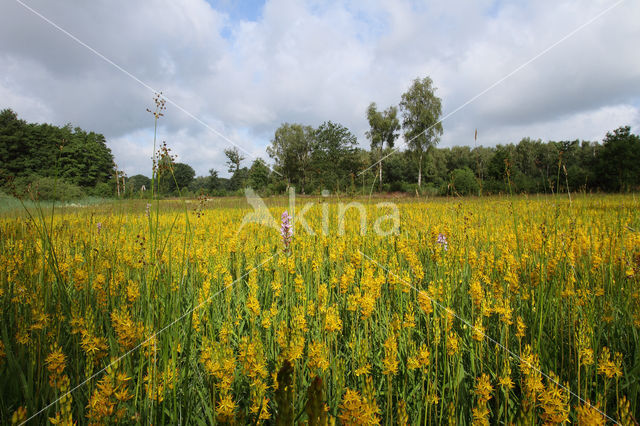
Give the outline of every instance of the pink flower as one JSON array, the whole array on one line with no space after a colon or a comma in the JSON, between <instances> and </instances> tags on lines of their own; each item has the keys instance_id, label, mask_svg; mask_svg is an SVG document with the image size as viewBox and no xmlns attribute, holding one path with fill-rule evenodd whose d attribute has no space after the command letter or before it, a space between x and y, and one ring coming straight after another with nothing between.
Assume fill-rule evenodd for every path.
<instances>
[{"instance_id":1,"label":"pink flower","mask_svg":"<svg viewBox=\"0 0 640 426\"><path fill-rule=\"evenodd\" d=\"M284 245L287 250L290 244L293 233L291 221L291 217L286 210L284 211L281 217L281 230L280 230Z\"/></svg>"},{"instance_id":2,"label":"pink flower","mask_svg":"<svg viewBox=\"0 0 640 426\"><path fill-rule=\"evenodd\" d=\"M445 235L441 233L439 233L439 234L436 241L437 244L441 245L441 246L446 252L448 249L448 245L447 240Z\"/></svg>"}]
</instances>

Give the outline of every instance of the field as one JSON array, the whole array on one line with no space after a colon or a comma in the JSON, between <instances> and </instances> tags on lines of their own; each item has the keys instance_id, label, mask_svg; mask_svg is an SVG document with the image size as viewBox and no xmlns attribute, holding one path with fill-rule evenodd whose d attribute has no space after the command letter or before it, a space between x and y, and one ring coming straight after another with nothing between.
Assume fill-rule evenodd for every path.
<instances>
[{"instance_id":1,"label":"field","mask_svg":"<svg viewBox=\"0 0 640 426\"><path fill-rule=\"evenodd\" d=\"M286 198L266 199L273 220L242 225L244 216L253 211L244 199L173 201L127 201L76 207L17 210L0 215L0 423L247 424L414 424L519 423L635 424L640 415L640 203L634 195L547 197L339 200L335 198L297 198L296 209L312 229L297 221L293 235L279 229L284 210L292 211ZM394 229L394 204L400 221Z\"/></svg>"}]
</instances>

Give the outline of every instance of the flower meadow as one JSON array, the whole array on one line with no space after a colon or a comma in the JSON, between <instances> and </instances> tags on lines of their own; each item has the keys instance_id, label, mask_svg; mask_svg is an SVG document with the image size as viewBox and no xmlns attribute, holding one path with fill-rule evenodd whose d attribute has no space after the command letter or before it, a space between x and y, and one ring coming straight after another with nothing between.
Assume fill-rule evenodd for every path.
<instances>
[{"instance_id":1,"label":"flower meadow","mask_svg":"<svg viewBox=\"0 0 640 426\"><path fill-rule=\"evenodd\" d=\"M640 203L631 195L604 196L578 195L573 197L396 199L400 220L394 233L375 232L373 222L383 214L373 200L362 199L363 210L347 208L341 228L339 199L321 198L303 215L313 232L304 229L283 198L265 200L280 229L252 223L239 227L250 208L242 199L186 201L124 201L78 208L34 209L0 216L0 424L33 424L470 424L636 424L640 416ZM394 225L389 219L380 223L387 230Z\"/></svg>"}]
</instances>

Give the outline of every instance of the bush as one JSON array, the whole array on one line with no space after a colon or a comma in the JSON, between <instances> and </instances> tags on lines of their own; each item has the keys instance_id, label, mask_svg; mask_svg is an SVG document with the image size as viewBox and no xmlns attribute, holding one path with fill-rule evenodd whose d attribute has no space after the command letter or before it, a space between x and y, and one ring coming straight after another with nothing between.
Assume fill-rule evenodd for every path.
<instances>
[{"instance_id":1,"label":"bush","mask_svg":"<svg viewBox=\"0 0 640 426\"><path fill-rule=\"evenodd\" d=\"M461 169L455 169L452 173L452 187L451 189L461 195L478 195L480 187L473 171L466 167Z\"/></svg>"},{"instance_id":2,"label":"bush","mask_svg":"<svg viewBox=\"0 0 640 426\"><path fill-rule=\"evenodd\" d=\"M490 178L483 181L483 190L484 194L501 194L510 193L507 184L503 181L498 180Z\"/></svg>"},{"instance_id":3,"label":"bush","mask_svg":"<svg viewBox=\"0 0 640 426\"><path fill-rule=\"evenodd\" d=\"M401 181L393 181L390 185L390 190L393 192L406 192L405 183Z\"/></svg>"},{"instance_id":4,"label":"bush","mask_svg":"<svg viewBox=\"0 0 640 426\"><path fill-rule=\"evenodd\" d=\"M90 190L90 195L103 198L111 198L115 195L114 194L112 186L107 183L102 182L104 183L98 183L95 187Z\"/></svg>"},{"instance_id":5,"label":"bush","mask_svg":"<svg viewBox=\"0 0 640 426\"><path fill-rule=\"evenodd\" d=\"M428 182L418 191L420 195L430 197L437 196L439 192L438 185L436 182ZM417 187L418 189L417 184L408 184L407 189L408 187L408 191L415 195Z\"/></svg>"},{"instance_id":6,"label":"bush","mask_svg":"<svg viewBox=\"0 0 640 426\"><path fill-rule=\"evenodd\" d=\"M283 180L278 180L274 182L273 182L268 185L268 189L269 189L271 193L278 194L285 193L287 188L286 182Z\"/></svg>"},{"instance_id":7,"label":"bush","mask_svg":"<svg viewBox=\"0 0 640 426\"><path fill-rule=\"evenodd\" d=\"M512 181L512 190L516 193L520 193L524 192L531 193L537 192L538 188L537 186L537 182L532 178L517 170L514 174Z\"/></svg>"},{"instance_id":8,"label":"bush","mask_svg":"<svg viewBox=\"0 0 640 426\"><path fill-rule=\"evenodd\" d=\"M29 192L29 196L37 200L69 201L78 199L86 196L83 190L77 186L64 181L60 179L56 179L47 177L32 180Z\"/></svg>"}]
</instances>

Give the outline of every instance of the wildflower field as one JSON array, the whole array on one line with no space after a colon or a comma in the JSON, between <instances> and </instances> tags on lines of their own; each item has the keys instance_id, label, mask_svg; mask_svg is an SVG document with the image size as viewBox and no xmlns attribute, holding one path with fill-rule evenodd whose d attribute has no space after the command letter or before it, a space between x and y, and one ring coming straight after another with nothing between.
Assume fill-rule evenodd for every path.
<instances>
[{"instance_id":1,"label":"wildflower field","mask_svg":"<svg viewBox=\"0 0 640 426\"><path fill-rule=\"evenodd\" d=\"M416 199L396 199L400 223L384 217L390 209L379 204L390 200L357 200L363 207L345 208L349 200L305 198L296 207L313 232L285 214L293 233L253 222L240 226L251 207L242 199L186 201L126 201L80 207L5 212L0 219L0 423L57 424L442 424L636 423L640 416L640 202L633 196L578 196L568 197ZM265 200L278 225L285 209L292 213L285 197ZM309 200L315 203L304 213L300 207Z\"/></svg>"}]
</instances>

